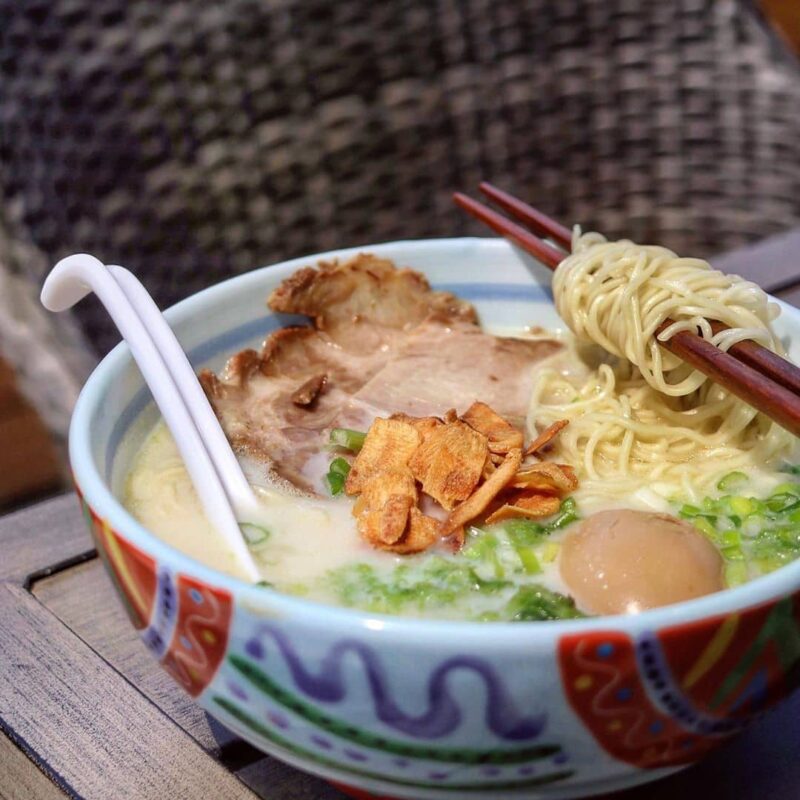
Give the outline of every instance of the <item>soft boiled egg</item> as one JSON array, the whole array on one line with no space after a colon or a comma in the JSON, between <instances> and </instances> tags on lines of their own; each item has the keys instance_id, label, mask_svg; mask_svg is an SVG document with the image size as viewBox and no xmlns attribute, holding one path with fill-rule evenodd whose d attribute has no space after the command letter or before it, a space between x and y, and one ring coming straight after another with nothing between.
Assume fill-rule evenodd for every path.
<instances>
[{"instance_id":1,"label":"soft boiled egg","mask_svg":"<svg viewBox=\"0 0 800 800\"><path fill-rule=\"evenodd\" d=\"M716 548L690 524L666 514L623 509L600 511L590 516L566 536L560 555L560 572L580 608L591 614L637 613L643 610L691 599L723 589L723 562Z\"/></svg>"}]
</instances>

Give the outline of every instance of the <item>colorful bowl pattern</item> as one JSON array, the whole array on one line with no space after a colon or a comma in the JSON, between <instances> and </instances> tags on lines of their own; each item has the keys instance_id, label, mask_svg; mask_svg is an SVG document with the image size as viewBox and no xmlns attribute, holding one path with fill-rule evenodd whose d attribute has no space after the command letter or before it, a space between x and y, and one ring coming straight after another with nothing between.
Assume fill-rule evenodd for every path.
<instances>
[{"instance_id":1,"label":"colorful bowl pattern","mask_svg":"<svg viewBox=\"0 0 800 800\"><path fill-rule=\"evenodd\" d=\"M178 683L232 729L269 750L274 747L321 766L414 789L440 789L450 797L479 785L485 791L531 789L579 777L579 766L570 761L569 744L548 728L547 713L521 713L503 676L503 667L484 654L463 652L435 662L426 681L426 702L416 713L404 710L405 701L390 688L404 681L390 674L397 665L381 657L367 639L338 639L322 646L319 658L309 662L306 645L297 645L292 630L252 609L239 607L235 624L232 594L162 566L113 530L81 500L97 544L132 621L149 649ZM635 638L613 629L561 636L558 645L559 676L564 695L596 741L612 757L643 770L691 764L800 685L800 598L799 594L727 616L645 632ZM495 744L481 748L439 744L457 735L467 716L447 688L449 675L461 671L473 674L486 691L481 741ZM360 724L354 724L347 678L347 658L369 688Z\"/></svg>"},{"instance_id":2,"label":"colorful bowl pattern","mask_svg":"<svg viewBox=\"0 0 800 800\"><path fill-rule=\"evenodd\" d=\"M216 573L169 548L136 525L105 488L104 496L81 457L72 457L82 505L99 550L130 617L148 648L175 680L211 714L249 742L287 762L330 779L357 797L451 798L456 797L574 797L631 786L698 760L800 684L800 572L768 589L770 578L759 581L761 591L743 589L649 614L567 623L500 626L399 621L327 608L245 585ZM504 245L507 257L520 258ZM514 294L502 286L495 293Z\"/></svg>"}]
</instances>

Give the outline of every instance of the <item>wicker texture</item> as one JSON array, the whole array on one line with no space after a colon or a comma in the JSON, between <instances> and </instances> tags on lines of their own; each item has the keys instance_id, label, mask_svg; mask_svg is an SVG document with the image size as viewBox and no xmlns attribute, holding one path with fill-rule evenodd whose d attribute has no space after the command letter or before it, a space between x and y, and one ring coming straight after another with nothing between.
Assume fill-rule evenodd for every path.
<instances>
[{"instance_id":1,"label":"wicker texture","mask_svg":"<svg viewBox=\"0 0 800 800\"><path fill-rule=\"evenodd\" d=\"M450 204L452 189L471 190L481 177L491 179L563 219L702 255L741 244L800 223L800 70L789 54L778 48L749 9L734 0L519 0L508 4L479 0L277 0L273 2L181 0L165 3L148 0L0 0L0 187L8 213L50 259L81 249L138 271L163 305L253 266L317 250L396 238L482 232ZM93 304L79 314L100 350L117 338L101 311Z\"/></svg>"}]
</instances>

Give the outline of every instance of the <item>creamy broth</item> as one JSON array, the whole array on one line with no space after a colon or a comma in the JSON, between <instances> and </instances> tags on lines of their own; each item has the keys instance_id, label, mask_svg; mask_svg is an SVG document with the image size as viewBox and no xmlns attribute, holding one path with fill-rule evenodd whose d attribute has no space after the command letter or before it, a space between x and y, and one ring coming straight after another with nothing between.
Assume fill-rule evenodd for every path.
<instances>
[{"instance_id":1,"label":"creamy broth","mask_svg":"<svg viewBox=\"0 0 800 800\"><path fill-rule=\"evenodd\" d=\"M368 566L380 580L391 582L398 566L412 574L421 573L432 560L463 564L466 556L454 555L443 547L416 556L399 556L373 549L359 537L351 511L352 501L346 498L326 499L290 495L268 484L258 464L242 463L263 508L270 535L265 543L250 547L263 580L280 591L334 604L343 604L342 580L331 582L330 576L349 566ZM171 435L162 421L158 423L147 437L134 460L125 490L125 506L138 520L166 542L199 561L234 576L242 577L225 542L206 518ZM492 614L506 605L520 587L533 583L555 592L570 594L559 570L560 544L574 525L553 533L535 550L541 570L533 576L517 575L510 585L488 595L478 593L461 602L421 608L412 603L396 613L441 618L492 618ZM675 513L675 487L665 484L640 489L627 500L624 508L648 512ZM749 494L764 498L787 481L787 474L765 470L752 471ZM621 506L619 502L599 497L594 491L579 490L573 495L582 517ZM369 605L371 600L356 592L345 605ZM500 547L500 561L509 556Z\"/></svg>"},{"instance_id":2,"label":"creamy broth","mask_svg":"<svg viewBox=\"0 0 800 800\"><path fill-rule=\"evenodd\" d=\"M319 496L290 492L270 482L261 463L241 458L242 466L264 510L259 523L269 534L250 547L264 583L280 591L324 602L419 617L474 619L534 619L551 617L508 616L522 594L533 586L557 594L555 616L570 616L582 610L558 605L569 592L560 567L563 540L579 527L578 521L532 536L517 519L488 529L470 528L463 552L454 555L444 542L421 554L402 556L373 548L358 534L351 497L327 498L324 477L334 454L325 449L311 455L302 467L303 477ZM136 454L125 486L124 505L144 525L169 544L197 560L236 577L242 577L234 557L206 517L170 433L161 420L151 431ZM616 509L681 516L706 535L723 554L732 535L724 529L740 519L729 509L729 492L717 485L730 470L724 463L707 466L711 491L698 492L684 482L665 480L631 484L622 501L619 493L601 491L603 482L586 480L579 463L574 463L582 484L570 497L578 518ZM549 370L558 373L569 385L580 386L598 363L575 349L568 333L546 331L494 329L495 335L560 341L566 348L536 364L535 374ZM764 499L796 479L777 469L783 462L769 468L753 463L747 468L746 485L736 487L750 497ZM728 547L729 586L768 570L756 544L764 523L741 521L747 553L753 552L753 565L744 572ZM377 407L362 420L366 429L374 416L388 415ZM789 547L780 551L779 559L795 558L796 553ZM750 517L758 520L758 500ZM780 519L787 522L791 508ZM519 541L533 543L520 548ZM557 446L552 458L560 457ZM773 560L769 569L780 565Z\"/></svg>"},{"instance_id":3,"label":"creamy broth","mask_svg":"<svg viewBox=\"0 0 800 800\"><path fill-rule=\"evenodd\" d=\"M389 567L400 559L374 550L358 538L348 499L330 499L293 496L271 486L258 475L258 466L244 462L243 466L263 509L263 521L268 520L269 540L263 547L251 547L262 577L267 581L283 587L301 584L312 585L326 571L356 560ZM146 439L136 457L126 486L125 505L138 520L175 548L198 560L240 578L232 552L226 548L224 540L207 519L171 434L161 420Z\"/></svg>"},{"instance_id":4,"label":"creamy broth","mask_svg":"<svg viewBox=\"0 0 800 800\"><path fill-rule=\"evenodd\" d=\"M380 575L389 576L396 567L404 564L416 567L431 557L429 553L413 556L399 556L373 549L359 537L351 511L352 501L347 498L328 499L289 495L260 481L258 466L244 462L243 466L262 505L271 535L263 545L250 547L262 578L278 590L301 595L327 602L336 602L336 598L324 579L330 571L351 564L367 564ZM134 460L125 490L124 505L139 521L170 545L199 561L236 577L243 577L223 539L207 519L169 430L160 420L145 440ZM545 563L536 581L554 591L565 592L555 559ZM464 616L468 608L437 609L435 616ZM449 560L456 558L445 547L435 550L436 557ZM496 605L508 599L510 591L498 593Z\"/></svg>"}]
</instances>

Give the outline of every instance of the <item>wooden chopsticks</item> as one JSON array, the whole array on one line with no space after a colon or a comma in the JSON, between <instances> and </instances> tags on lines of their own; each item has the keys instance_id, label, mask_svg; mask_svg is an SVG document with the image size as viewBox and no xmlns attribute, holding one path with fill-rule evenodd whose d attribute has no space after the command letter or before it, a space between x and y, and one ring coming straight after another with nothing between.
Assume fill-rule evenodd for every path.
<instances>
[{"instance_id":1,"label":"wooden chopsticks","mask_svg":"<svg viewBox=\"0 0 800 800\"><path fill-rule=\"evenodd\" d=\"M660 344L730 392L771 418L795 435L800 437L800 369L766 348L753 341L740 342L724 352L703 338L689 331L680 331ZM553 270L566 256L562 249L570 252L572 235L569 229L531 206L486 182L480 184L480 190L497 205L523 223L525 227L462 193L454 193L454 202L496 232L514 242ZM726 328L720 323L711 323L715 333ZM656 332L664 331L672 322L667 319ZM546 236L557 244L559 248L540 238Z\"/></svg>"},{"instance_id":2,"label":"wooden chopsticks","mask_svg":"<svg viewBox=\"0 0 800 800\"><path fill-rule=\"evenodd\" d=\"M498 206L526 224L534 233L550 238L569 252L571 248L572 234L570 230L533 207L487 182L482 182L479 187L482 192ZM755 341L744 341L731 347L728 351L737 358L786 388L800 394L800 369ZM711 322L712 328L715 334L727 328L721 322ZM507 222L503 216L495 215L499 220ZM479 208L481 204L468 201ZM664 328L672 323L665 321ZM554 252L558 252L553 247L549 249ZM491 212L487 206L482 207Z\"/></svg>"}]
</instances>

